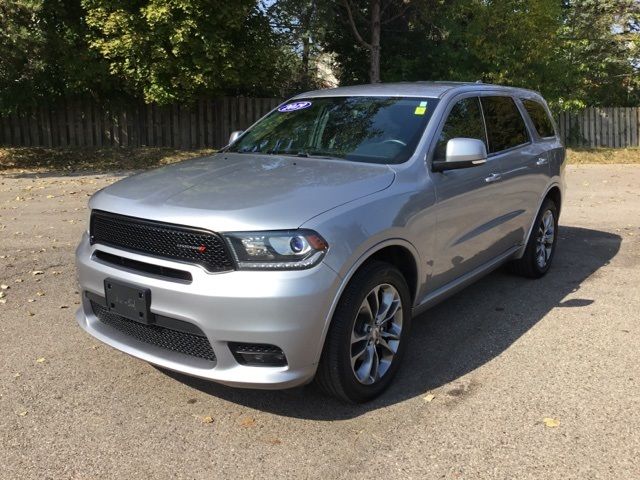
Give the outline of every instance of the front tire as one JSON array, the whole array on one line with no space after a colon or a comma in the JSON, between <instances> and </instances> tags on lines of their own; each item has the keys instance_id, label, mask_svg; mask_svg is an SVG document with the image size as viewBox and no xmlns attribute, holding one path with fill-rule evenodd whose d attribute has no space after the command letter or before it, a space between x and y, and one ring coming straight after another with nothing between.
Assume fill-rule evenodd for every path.
<instances>
[{"instance_id":1,"label":"front tire","mask_svg":"<svg viewBox=\"0 0 640 480\"><path fill-rule=\"evenodd\" d=\"M546 198L537 216L524 253L522 258L510 262L509 267L511 271L519 275L531 278L539 278L546 274L550 267L555 253L558 235L558 210L554 201Z\"/></svg>"},{"instance_id":2,"label":"front tire","mask_svg":"<svg viewBox=\"0 0 640 480\"><path fill-rule=\"evenodd\" d=\"M407 341L411 320L411 307L409 290L403 276L398 269L384 262L372 261L361 268L354 276L340 298L328 332L316 377L316 383L328 394L348 402L361 403L373 399L384 391L392 381L399 367Z\"/></svg>"}]
</instances>

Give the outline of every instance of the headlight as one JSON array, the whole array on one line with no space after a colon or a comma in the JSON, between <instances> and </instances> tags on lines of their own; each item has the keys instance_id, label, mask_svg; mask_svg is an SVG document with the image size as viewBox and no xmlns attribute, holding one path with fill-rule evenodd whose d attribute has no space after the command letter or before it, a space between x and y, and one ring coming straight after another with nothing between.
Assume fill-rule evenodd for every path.
<instances>
[{"instance_id":1,"label":"headlight","mask_svg":"<svg viewBox=\"0 0 640 480\"><path fill-rule=\"evenodd\" d=\"M310 230L293 230L289 231L227 233L224 235L235 256L239 269L250 270L276 269L281 270L304 269L312 267L319 263L328 249L328 244L319 234Z\"/></svg>"}]
</instances>

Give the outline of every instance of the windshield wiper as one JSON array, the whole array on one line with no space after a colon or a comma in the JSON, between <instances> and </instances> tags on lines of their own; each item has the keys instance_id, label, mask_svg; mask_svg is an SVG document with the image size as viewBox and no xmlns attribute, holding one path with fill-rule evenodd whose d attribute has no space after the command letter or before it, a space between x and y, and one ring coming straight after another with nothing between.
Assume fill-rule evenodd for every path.
<instances>
[{"instance_id":1,"label":"windshield wiper","mask_svg":"<svg viewBox=\"0 0 640 480\"><path fill-rule=\"evenodd\" d=\"M344 158L333 155L326 152L316 151L300 151L302 152L298 152L298 156L317 158L331 159L336 160L344 160Z\"/></svg>"}]
</instances>

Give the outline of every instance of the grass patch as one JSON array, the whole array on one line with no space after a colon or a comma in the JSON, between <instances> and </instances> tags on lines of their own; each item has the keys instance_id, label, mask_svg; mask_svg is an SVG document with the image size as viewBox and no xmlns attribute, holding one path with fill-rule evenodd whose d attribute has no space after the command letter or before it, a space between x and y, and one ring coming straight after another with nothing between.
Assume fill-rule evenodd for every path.
<instances>
[{"instance_id":1,"label":"grass patch","mask_svg":"<svg viewBox=\"0 0 640 480\"><path fill-rule=\"evenodd\" d=\"M108 172L116 170L133 170L146 169L177 162L192 158L210 155L216 151L211 149L191 150L182 150L171 148L155 148L151 147L129 148L106 148L102 149L92 148L0 148L0 173L35 172L74 172L81 171Z\"/></svg>"},{"instance_id":2,"label":"grass patch","mask_svg":"<svg viewBox=\"0 0 640 480\"><path fill-rule=\"evenodd\" d=\"M640 164L640 148L621 148L617 149L609 148L568 148L567 151L568 164Z\"/></svg>"}]
</instances>

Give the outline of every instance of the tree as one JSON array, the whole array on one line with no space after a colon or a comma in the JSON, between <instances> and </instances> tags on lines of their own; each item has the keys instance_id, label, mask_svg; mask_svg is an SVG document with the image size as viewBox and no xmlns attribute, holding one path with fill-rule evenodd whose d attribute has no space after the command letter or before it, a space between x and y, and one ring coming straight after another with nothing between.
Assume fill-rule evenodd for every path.
<instances>
[{"instance_id":1,"label":"tree","mask_svg":"<svg viewBox=\"0 0 640 480\"><path fill-rule=\"evenodd\" d=\"M121 88L109 75L106 63L94 52L89 49L85 36L88 30L82 19L83 15L80 0L6 0L0 4L0 111L10 111L22 106L29 106L54 101L62 97L103 97Z\"/></svg>"},{"instance_id":2,"label":"tree","mask_svg":"<svg viewBox=\"0 0 640 480\"><path fill-rule=\"evenodd\" d=\"M291 76L288 53L282 48L263 11L258 8L254 0L238 0L232 3L223 1L201 0L82 0L87 13L87 22L91 29L91 46L108 61L112 75L121 78L148 102L170 103L175 102L188 102L202 95L231 94L278 95L280 86Z\"/></svg>"},{"instance_id":3,"label":"tree","mask_svg":"<svg viewBox=\"0 0 640 480\"><path fill-rule=\"evenodd\" d=\"M571 76L566 81L568 95L563 95L559 98L566 108L580 108L587 105L598 106L630 106L640 104L640 2L636 0L568 0L563 3L563 22L558 34L562 44L559 53Z\"/></svg>"},{"instance_id":4,"label":"tree","mask_svg":"<svg viewBox=\"0 0 640 480\"><path fill-rule=\"evenodd\" d=\"M295 59L293 68L296 73L291 84L287 85L288 90L297 91L309 90L323 86L318 79L317 63L323 53L322 44L324 37L324 26L325 2L321 0L279 0L275 2L262 0L262 7L269 18L272 27L284 46L294 54Z\"/></svg>"},{"instance_id":5,"label":"tree","mask_svg":"<svg viewBox=\"0 0 640 480\"><path fill-rule=\"evenodd\" d=\"M390 23L380 28L380 45L384 46L379 58L380 76L386 81L442 80L481 81L524 87L540 91L556 109L580 108L586 105L638 105L640 101L640 2L636 0L519 0L413 0L409 9ZM326 48L334 52L340 67L340 79L343 84L362 83L372 79L372 72L364 69L370 64L371 51L356 38L352 26L335 21L327 29ZM349 20L347 6L363 43L370 47L371 41L365 41L363 23L370 17L371 1L339 0L342 11ZM396 4L395 14L400 13L400 4Z\"/></svg>"},{"instance_id":6,"label":"tree","mask_svg":"<svg viewBox=\"0 0 640 480\"><path fill-rule=\"evenodd\" d=\"M351 0L342 0L342 5L346 13L349 25L357 42L369 52L369 77L370 83L377 83L381 82L380 67L381 43L381 31L383 26L391 23L405 16L410 6L409 0L370 0L368 5L364 8L358 5L352 4ZM361 20L365 20L367 13L369 18L369 41L365 41L361 31L362 27L358 25L356 19Z\"/></svg>"}]
</instances>

